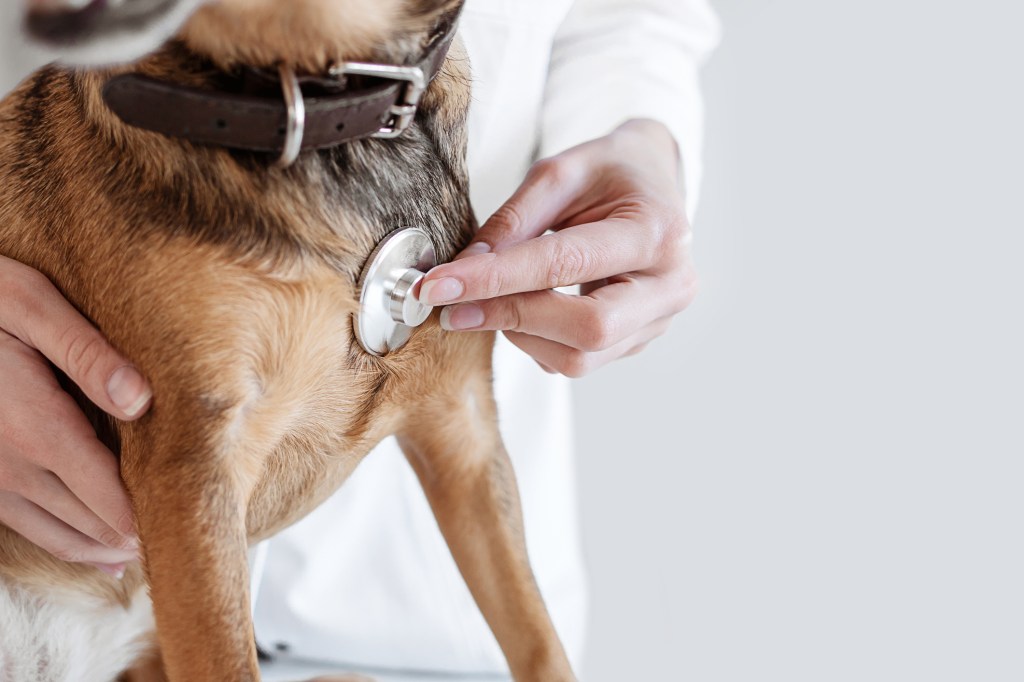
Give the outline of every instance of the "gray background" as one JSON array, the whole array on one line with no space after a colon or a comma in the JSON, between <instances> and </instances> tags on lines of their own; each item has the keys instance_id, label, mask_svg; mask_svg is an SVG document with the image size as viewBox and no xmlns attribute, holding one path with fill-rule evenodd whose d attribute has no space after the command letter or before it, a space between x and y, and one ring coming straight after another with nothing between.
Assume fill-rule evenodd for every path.
<instances>
[{"instance_id":1,"label":"gray background","mask_svg":"<svg viewBox=\"0 0 1024 682\"><path fill-rule=\"evenodd\" d=\"M704 74L709 116L706 187L695 230L703 293L670 333L638 358L618 363L576 384L584 522L594 593L591 645L583 676L589 682L632 680L739 681L1024 681L1024 553L1021 548L1024 435L1024 324L1022 318L1024 231L1024 5L1012 0L935 1L919 0L719 0L726 39Z\"/></svg>"}]
</instances>

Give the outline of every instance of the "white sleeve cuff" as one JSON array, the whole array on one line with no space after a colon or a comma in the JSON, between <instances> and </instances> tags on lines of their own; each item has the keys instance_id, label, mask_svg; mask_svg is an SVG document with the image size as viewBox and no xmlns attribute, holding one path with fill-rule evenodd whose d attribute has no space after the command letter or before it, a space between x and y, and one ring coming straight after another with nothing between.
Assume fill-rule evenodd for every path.
<instances>
[{"instance_id":1,"label":"white sleeve cuff","mask_svg":"<svg viewBox=\"0 0 1024 682\"><path fill-rule=\"evenodd\" d=\"M647 2L615 2L608 0L578 0L556 37L543 108L540 154L543 158L606 134L628 119L641 118L655 119L667 126L678 142L683 162L683 187L691 219L696 207L702 174L703 105L698 73L701 62L718 41L718 22L703 0L651 0Z\"/></svg>"}]
</instances>

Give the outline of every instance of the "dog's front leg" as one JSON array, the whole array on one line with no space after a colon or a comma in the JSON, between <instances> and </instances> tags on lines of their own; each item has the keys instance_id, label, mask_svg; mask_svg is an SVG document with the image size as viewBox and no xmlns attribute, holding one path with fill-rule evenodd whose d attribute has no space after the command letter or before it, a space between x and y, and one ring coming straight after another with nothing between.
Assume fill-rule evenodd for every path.
<instances>
[{"instance_id":1,"label":"dog's front leg","mask_svg":"<svg viewBox=\"0 0 1024 682\"><path fill-rule=\"evenodd\" d=\"M246 483L239 478L240 461L211 444L211 425L197 414L188 419L165 419L166 412L154 414L152 422L125 433L122 448L123 474L134 502L158 631L158 639L168 679L172 682L244 682L260 680L251 622L247 575L245 517Z\"/></svg>"},{"instance_id":2,"label":"dog's front leg","mask_svg":"<svg viewBox=\"0 0 1024 682\"><path fill-rule=\"evenodd\" d=\"M437 393L420 399L399 435L399 441L420 480L444 536L470 590L502 648L516 682L568 682L575 678L537 587L527 557L519 495L512 466L499 435L490 378L490 344L484 344L477 365L470 356L462 360L475 365L464 381L446 381Z\"/></svg>"}]
</instances>

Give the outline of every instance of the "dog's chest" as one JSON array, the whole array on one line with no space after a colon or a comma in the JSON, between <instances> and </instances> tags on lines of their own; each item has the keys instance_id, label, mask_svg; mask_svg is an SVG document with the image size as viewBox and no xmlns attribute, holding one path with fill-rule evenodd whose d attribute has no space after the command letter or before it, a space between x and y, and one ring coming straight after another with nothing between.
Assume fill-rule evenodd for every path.
<instances>
[{"instance_id":1,"label":"dog's chest","mask_svg":"<svg viewBox=\"0 0 1024 682\"><path fill-rule=\"evenodd\" d=\"M0 581L0 682L109 682L131 665L151 646L150 635L155 630L150 602L144 590L140 590L128 610L116 604L106 604L95 598L86 596L59 598L49 595L44 596Z\"/></svg>"}]
</instances>

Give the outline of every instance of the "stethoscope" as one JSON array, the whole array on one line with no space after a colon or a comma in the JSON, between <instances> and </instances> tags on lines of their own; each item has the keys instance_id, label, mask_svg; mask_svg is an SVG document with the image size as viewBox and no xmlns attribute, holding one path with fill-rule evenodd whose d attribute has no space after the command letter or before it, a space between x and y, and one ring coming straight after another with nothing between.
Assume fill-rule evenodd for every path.
<instances>
[{"instance_id":1,"label":"stethoscope","mask_svg":"<svg viewBox=\"0 0 1024 682\"><path fill-rule=\"evenodd\" d=\"M383 356L404 346L411 336L413 329L424 323L434 308L418 300L419 286L427 272L437 264L435 249L427 233L419 228L402 228L388 235L371 253L359 279L359 307L354 326L358 342L369 353L375 356Z\"/></svg>"}]
</instances>

